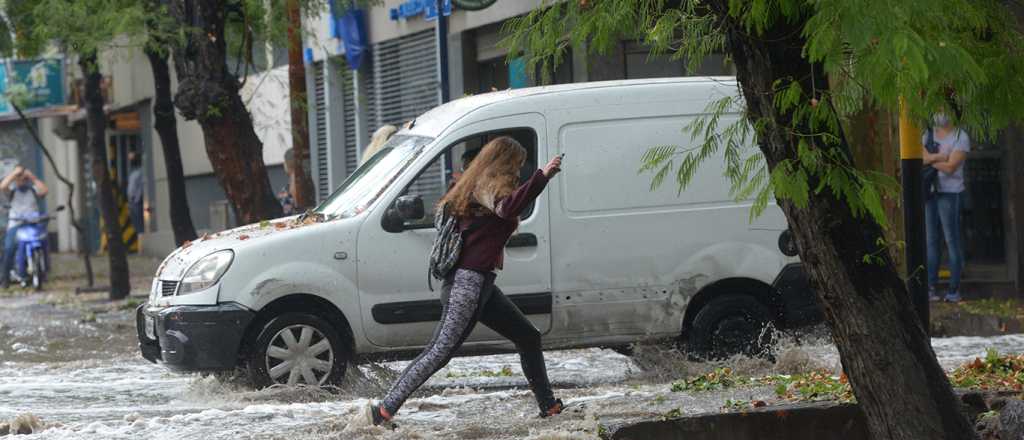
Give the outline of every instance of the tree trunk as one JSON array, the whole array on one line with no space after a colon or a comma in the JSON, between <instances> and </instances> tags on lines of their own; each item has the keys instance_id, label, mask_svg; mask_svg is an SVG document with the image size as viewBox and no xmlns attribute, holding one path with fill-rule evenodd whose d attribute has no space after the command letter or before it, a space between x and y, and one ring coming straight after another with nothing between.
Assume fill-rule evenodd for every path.
<instances>
[{"instance_id":1,"label":"tree trunk","mask_svg":"<svg viewBox=\"0 0 1024 440\"><path fill-rule=\"evenodd\" d=\"M297 211L301 212L313 206L315 202L315 195L312 179L305 165L310 157L308 123L306 107L307 95L302 49L302 32L301 11L299 5L299 0L288 0L287 5L289 22L288 31L288 41L290 103L292 132L292 144L294 159L292 166L291 187Z\"/></svg>"},{"instance_id":2,"label":"tree trunk","mask_svg":"<svg viewBox=\"0 0 1024 440\"><path fill-rule=\"evenodd\" d=\"M844 201L826 189L818 193L811 193L806 207L799 207L784 199L779 202L795 235L801 258L817 290L817 294L855 395L867 417L870 431L874 439L939 440L957 440L977 438L930 346L930 341L919 322L904 284L887 254L881 253L884 263L864 263L863 256L877 252L876 240L883 235L880 226L869 218L854 216ZM788 22L781 19L762 35L754 35L727 13L728 1L720 0L712 5L726 32L727 48L736 64L738 81L745 100L748 119L770 121L758 135L759 146L771 169L786 159L797 160L797 149L787 129L794 115L780 112L773 102L775 81L798 80L805 90L827 91L829 87L821 64L812 64L801 54L806 42L802 37L803 22ZM817 141L818 148L838 148L850 158L849 145L844 142L837 147Z\"/></svg>"},{"instance_id":3,"label":"tree trunk","mask_svg":"<svg viewBox=\"0 0 1024 440\"><path fill-rule=\"evenodd\" d=\"M83 176L87 176L91 169L86 169L87 166L91 166L90 158L91 154L88 147L88 131L84 123L80 122L73 125L74 135L75 140L78 146L79 171ZM95 287L95 279L90 257L91 253L91 246L92 242L89 236L89 230L87 229L79 235L79 240L84 259L87 278L87 288L91 288ZM86 184L79 193L77 198L79 204L87 213L89 204L87 201L88 192ZM87 214L83 212L78 219L80 224L87 224ZM83 178L83 182L87 180Z\"/></svg>"},{"instance_id":4,"label":"tree trunk","mask_svg":"<svg viewBox=\"0 0 1024 440\"><path fill-rule=\"evenodd\" d=\"M252 120L239 95L239 82L226 64L226 47L224 36L226 5L225 0L171 0L169 11L186 32L186 43L174 46L174 60L178 81L178 90L174 102L186 119L198 121L203 131L207 153L219 182L235 210L239 221L245 224L278 217L282 214L281 206L273 194L262 155L263 145L254 130Z\"/></svg>"},{"instance_id":5,"label":"tree trunk","mask_svg":"<svg viewBox=\"0 0 1024 440\"><path fill-rule=\"evenodd\" d=\"M197 236L191 217L187 197L179 142L177 132L175 111L171 95L170 75L167 55L148 47L146 51L154 78L155 98L153 107L154 119L154 127L160 138L164 154L170 202L170 216L175 242L179 247L187 241L194 240Z\"/></svg>"},{"instance_id":6,"label":"tree trunk","mask_svg":"<svg viewBox=\"0 0 1024 440\"><path fill-rule=\"evenodd\" d=\"M104 101L100 86L102 78L95 53L87 55L82 55L79 60L79 65L85 78L84 97L88 135L88 146L93 156L92 173L96 183L99 197L101 215L104 223L108 246L107 250L110 269L110 288L109 299L114 300L126 298L130 292L129 267L118 213L119 211L113 194L112 183L108 168L105 131L106 117L104 110Z\"/></svg>"}]
</instances>

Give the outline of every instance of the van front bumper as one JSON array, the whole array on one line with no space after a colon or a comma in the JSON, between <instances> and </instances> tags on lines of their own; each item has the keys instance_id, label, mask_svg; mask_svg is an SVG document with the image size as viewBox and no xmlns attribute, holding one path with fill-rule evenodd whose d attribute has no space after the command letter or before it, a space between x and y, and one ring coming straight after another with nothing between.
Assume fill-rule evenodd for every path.
<instances>
[{"instance_id":1,"label":"van front bumper","mask_svg":"<svg viewBox=\"0 0 1024 440\"><path fill-rule=\"evenodd\" d=\"M137 307L136 320L140 351L144 358L154 363L162 363L171 369L181 371L205 371L234 369L237 364L240 347L247 327L255 315L252 311L236 303L226 303L210 306L174 306L163 308L149 308L147 302Z\"/></svg>"}]
</instances>

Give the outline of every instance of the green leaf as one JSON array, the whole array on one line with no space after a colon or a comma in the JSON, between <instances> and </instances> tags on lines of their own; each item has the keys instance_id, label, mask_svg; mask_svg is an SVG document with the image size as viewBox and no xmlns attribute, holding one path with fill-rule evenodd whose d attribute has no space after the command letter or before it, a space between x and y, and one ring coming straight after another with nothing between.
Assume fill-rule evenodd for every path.
<instances>
[{"instance_id":1,"label":"green leaf","mask_svg":"<svg viewBox=\"0 0 1024 440\"><path fill-rule=\"evenodd\" d=\"M870 213L872 218L880 225L884 228L888 228L888 222L885 214L880 195L876 189L872 184L864 184L861 189L861 198L867 211Z\"/></svg>"}]
</instances>

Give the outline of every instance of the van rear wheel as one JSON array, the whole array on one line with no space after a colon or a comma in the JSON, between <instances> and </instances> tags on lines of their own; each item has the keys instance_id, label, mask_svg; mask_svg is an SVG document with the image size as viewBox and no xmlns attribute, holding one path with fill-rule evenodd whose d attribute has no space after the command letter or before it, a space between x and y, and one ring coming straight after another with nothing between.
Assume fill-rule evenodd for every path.
<instances>
[{"instance_id":1,"label":"van rear wheel","mask_svg":"<svg viewBox=\"0 0 1024 440\"><path fill-rule=\"evenodd\" d=\"M269 321L260 332L246 358L246 368L250 381L259 388L276 384L321 386L338 384L344 376L349 358L348 350L335 329L326 321L318 316L302 313L285 313Z\"/></svg>"},{"instance_id":2,"label":"van rear wheel","mask_svg":"<svg viewBox=\"0 0 1024 440\"><path fill-rule=\"evenodd\" d=\"M752 356L770 356L774 340L773 324L771 310L766 306L751 296L742 294L727 294L718 296L707 303L697 313L686 336L687 347L693 355L707 359L722 359L737 354Z\"/></svg>"}]
</instances>

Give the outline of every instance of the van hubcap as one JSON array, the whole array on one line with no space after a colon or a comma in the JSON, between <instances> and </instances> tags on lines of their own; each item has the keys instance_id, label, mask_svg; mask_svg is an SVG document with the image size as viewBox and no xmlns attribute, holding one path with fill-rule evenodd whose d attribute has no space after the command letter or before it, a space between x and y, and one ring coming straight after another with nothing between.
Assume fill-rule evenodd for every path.
<instances>
[{"instance_id":1,"label":"van hubcap","mask_svg":"<svg viewBox=\"0 0 1024 440\"><path fill-rule=\"evenodd\" d=\"M322 332L311 326L302 324L296 324L280 330L271 340L266 352L266 365L269 376L275 383L293 385L297 384L320 385L324 384L330 375L334 362L333 350L329 341Z\"/></svg>"}]
</instances>

